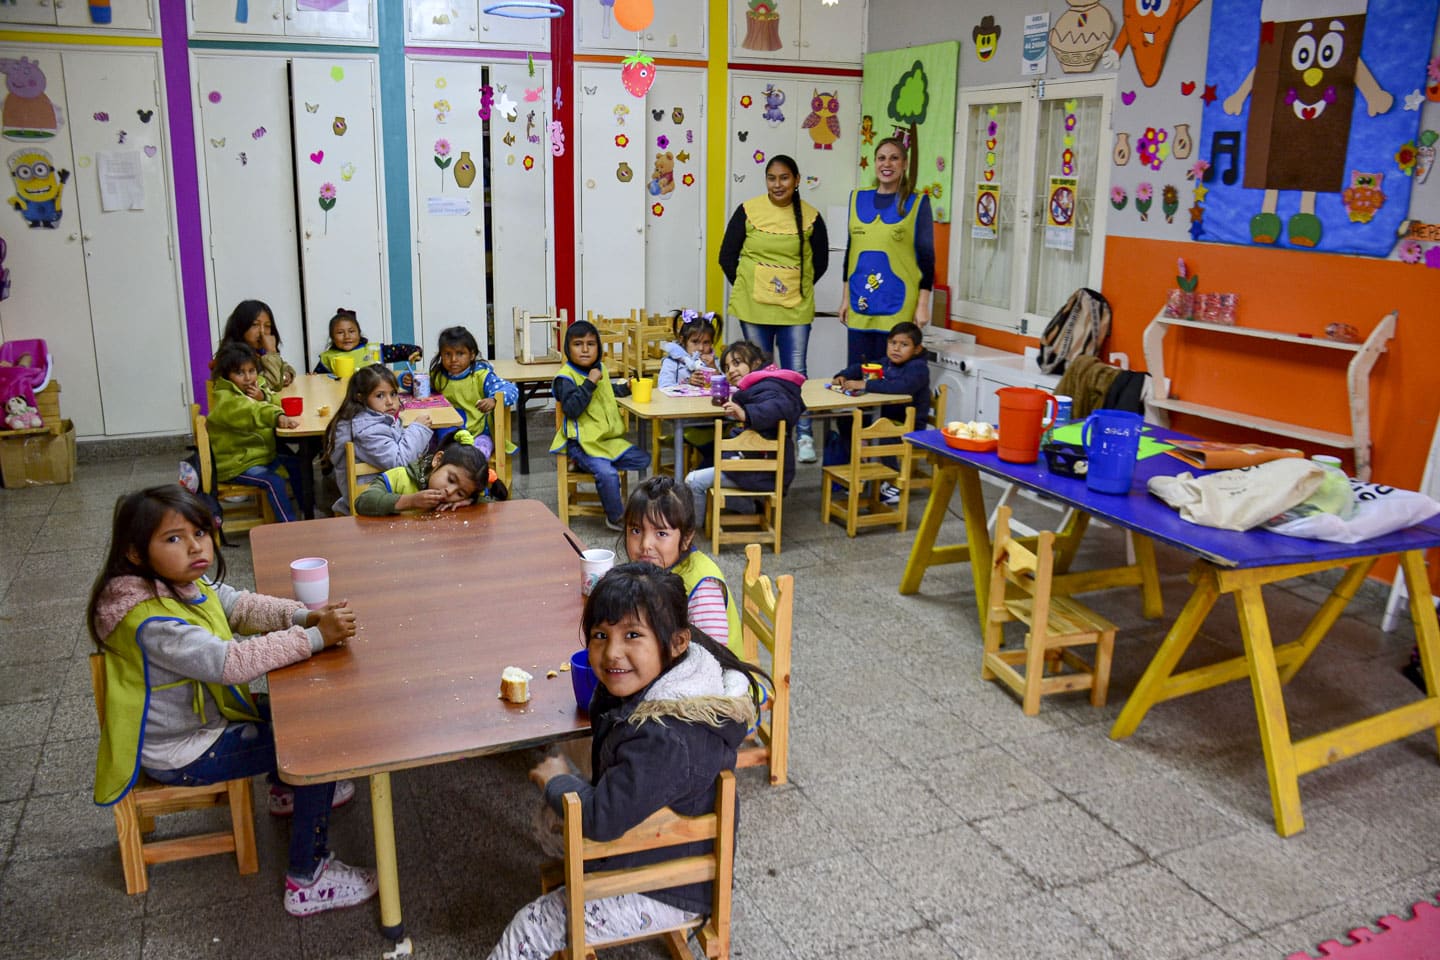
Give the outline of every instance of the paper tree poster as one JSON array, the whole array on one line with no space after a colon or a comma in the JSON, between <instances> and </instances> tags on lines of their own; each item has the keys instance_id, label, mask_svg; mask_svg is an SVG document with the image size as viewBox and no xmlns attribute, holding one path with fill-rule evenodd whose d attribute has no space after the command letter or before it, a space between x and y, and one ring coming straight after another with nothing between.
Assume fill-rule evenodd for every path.
<instances>
[{"instance_id":1,"label":"paper tree poster","mask_svg":"<svg viewBox=\"0 0 1440 960\"><path fill-rule=\"evenodd\" d=\"M1203 123L1195 154L1210 165L1203 175L1203 217L1192 225L1192 234L1205 241L1386 257L1394 245L1397 228L1408 218L1413 169L1407 170L1404 157L1416 154L1421 113L1407 102L1421 99L1437 14L1437 0L1331 0L1311 6L1278 0L1215 0L1211 17Z\"/></svg>"},{"instance_id":2,"label":"paper tree poster","mask_svg":"<svg viewBox=\"0 0 1440 960\"><path fill-rule=\"evenodd\" d=\"M951 192L959 42L951 41L896 50L871 53L864 56L862 90L862 129L856 140L859 188L873 187L873 158L876 145L886 137L897 136L919 146L911 150L916 192L929 196L935 221L948 223L953 200Z\"/></svg>"}]
</instances>

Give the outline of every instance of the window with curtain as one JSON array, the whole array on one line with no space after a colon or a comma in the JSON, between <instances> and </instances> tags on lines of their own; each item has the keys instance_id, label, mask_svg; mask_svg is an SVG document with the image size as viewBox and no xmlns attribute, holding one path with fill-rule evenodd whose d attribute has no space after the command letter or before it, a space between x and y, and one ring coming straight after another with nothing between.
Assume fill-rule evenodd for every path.
<instances>
[{"instance_id":1,"label":"window with curtain","mask_svg":"<svg viewBox=\"0 0 1440 960\"><path fill-rule=\"evenodd\" d=\"M960 320L1034 336L1078 286L1099 288L1103 267L1106 204L1102 201L1109 189L1109 155L1101 155L1108 140L1113 80L1082 80L961 91L956 148L960 176L953 229L959 231L951 271L957 291L950 312Z\"/></svg>"}]
</instances>

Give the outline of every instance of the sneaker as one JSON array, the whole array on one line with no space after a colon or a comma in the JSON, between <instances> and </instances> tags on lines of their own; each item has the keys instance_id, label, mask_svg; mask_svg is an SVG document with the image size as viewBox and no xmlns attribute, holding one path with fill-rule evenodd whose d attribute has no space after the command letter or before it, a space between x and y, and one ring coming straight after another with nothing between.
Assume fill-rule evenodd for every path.
<instances>
[{"instance_id":1,"label":"sneaker","mask_svg":"<svg viewBox=\"0 0 1440 960\"><path fill-rule=\"evenodd\" d=\"M268 811L273 816L285 817L293 815L294 795L293 789L287 786L276 784L270 787L268 799ZM343 806L354 798L356 789L352 780L337 781L331 809Z\"/></svg>"},{"instance_id":2,"label":"sneaker","mask_svg":"<svg viewBox=\"0 0 1440 960\"><path fill-rule=\"evenodd\" d=\"M797 459L802 463L815 463L817 459L814 441L812 436L802 434L797 439Z\"/></svg>"},{"instance_id":3,"label":"sneaker","mask_svg":"<svg viewBox=\"0 0 1440 960\"><path fill-rule=\"evenodd\" d=\"M612 531L622 532L624 528L621 522L617 521L612 521L607 518L605 521L605 526Z\"/></svg>"},{"instance_id":4,"label":"sneaker","mask_svg":"<svg viewBox=\"0 0 1440 960\"><path fill-rule=\"evenodd\" d=\"M884 505L891 506L898 506L901 491L898 487L892 484L886 482L881 485L880 492L881 501Z\"/></svg>"},{"instance_id":5,"label":"sneaker","mask_svg":"<svg viewBox=\"0 0 1440 960\"><path fill-rule=\"evenodd\" d=\"M350 866L337 860L332 853L323 863L316 878L307 885L287 876L284 903L287 913L293 916L306 916L325 911L362 904L376 895L379 886L374 871Z\"/></svg>"}]
</instances>

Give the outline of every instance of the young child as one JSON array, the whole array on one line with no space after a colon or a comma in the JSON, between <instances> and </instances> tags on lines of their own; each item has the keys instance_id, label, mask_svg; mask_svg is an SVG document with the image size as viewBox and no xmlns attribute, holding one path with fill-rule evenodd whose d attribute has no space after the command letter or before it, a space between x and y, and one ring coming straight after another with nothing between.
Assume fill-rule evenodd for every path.
<instances>
[{"instance_id":1,"label":"young child","mask_svg":"<svg viewBox=\"0 0 1440 960\"><path fill-rule=\"evenodd\" d=\"M887 340L886 359L882 364L882 378L874 381L866 380L858 362L837 373L832 382L848 391L862 393L872 388L877 392L911 395L910 403L898 403L880 407L877 415L899 422L904 420L906 407L914 406L916 429L922 429L929 414L931 400L928 364L925 360L921 329L916 324L907 321L894 325ZM825 465L848 463L850 455L851 419L842 417L835 420L836 426L827 443L824 460ZM899 489L886 481L881 488L882 501L888 505L899 503Z\"/></svg>"},{"instance_id":2,"label":"young child","mask_svg":"<svg viewBox=\"0 0 1440 960\"><path fill-rule=\"evenodd\" d=\"M759 347L747 341L738 341L728 346L722 356L722 365L734 391L729 401L721 408L724 415L738 421L733 433L752 428L768 440L776 439L780 422L786 423L783 475L783 486L787 492L795 474L797 426L805 408L800 390L806 378L800 373L765 364L765 357ZM693 499L695 516L704 517L707 495L714 482L715 466L691 471L684 479ZM759 490L772 488L773 481L763 473L744 472L727 475L724 482L739 488Z\"/></svg>"},{"instance_id":3,"label":"young child","mask_svg":"<svg viewBox=\"0 0 1440 960\"><path fill-rule=\"evenodd\" d=\"M213 383L211 406L207 418L215 475L218 480L263 488L277 519L283 522L296 520L297 512L286 492L286 483L290 485L302 511L309 505L308 493L299 482L299 461L295 457L277 453L275 428L291 429L298 425L298 419L284 415L271 393L260 384L255 352L242 341L221 345L212 363Z\"/></svg>"},{"instance_id":4,"label":"young child","mask_svg":"<svg viewBox=\"0 0 1440 960\"><path fill-rule=\"evenodd\" d=\"M408 427L400 423L399 385L394 373L381 363L358 368L348 381L344 400L326 430L324 458L334 466L340 477L345 477L345 443L354 442L356 460L383 470L405 466L420 457L429 448L432 432L430 414L421 412ZM346 490L341 490L341 496L332 507L332 514L341 515L350 513ZM373 481L376 475L359 478L359 482L367 484Z\"/></svg>"},{"instance_id":5,"label":"young child","mask_svg":"<svg viewBox=\"0 0 1440 960\"><path fill-rule=\"evenodd\" d=\"M357 370L368 363L378 362L384 364L405 362L416 363L422 358L423 352L418 345L401 343L372 345L361 333L356 312L343 308L338 308L329 323L329 346L322 352L313 372L334 374L334 360L342 355L351 357ZM378 354L378 360L369 360L368 355Z\"/></svg>"},{"instance_id":6,"label":"young child","mask_svg":"<svg viewBox=\"0 0 1440 960\"><path fill-rule=\"evenodd\" d=\"M690 490L677 485L671 477L655 476L644 481L630 496L624 519L626 556L631 560L651 563L680 576L687 592L688 618L692 625L742 658L744 654L739 612L721 571L712 559L694 547L697 523Z\"/></svg>"},{"instance_id":7,"label":"young child","mask_svg":"<svg viewBox=\"0 0 1440 960\"><path fill-rule=\"evenodd\" d=\"M651 464L649 455L628 442L615 397L628 395L628 384L612 384L600 356L600 342L597 328L587 321L579 320L569 326L564 335L564 349L567 360L553 381L552 392L563 414L562 422L553 439L549 452L569 456L581 469L594 474L597 490L605 511L607 528L620 531L625 507L620 497L619 470L645 470Z\"/></svg>"},{"instance_id":8,"label":"young child","mask_svg":"<svg viewBox=\"0 0 1440 960\"><path fill-rule=\"evenodd\" d=\"M244 300L236 306L227 320L221 339L221 346L230 343L245 343L257 354L257 367L265 387L273 392L288 386L294 379L296 371L280 354L281 339L274 323L272 312L267 304L258 300Z\"/></svg>"},{"instance_id":9,"label":"young child","mask_svg":"<svg viewBox=\"0 0 1440 960\"><path fill-rule=\"evenodd\" d=\"M491 414L498 401L511 408L518 404L519 392L516 386L498 375L489 363L482 358L475 337L463 325L443 329L439 335L437 352L429 371L433 391L443 395L465 420L461 427L477 437L484 435L494 440ZM505 438L507 453L517 449ZM441 431L442 440L450 431Z\"/></svg>"},{"instance_id":10,"label":"young child","mask_svg":"<svg viewBox=\"0 0 1440 960\"><path fill-rule=\"evenodd\" d=\"M432 455L422 457L407 465L386 470L359 494L353 507L355 515L382 516L408 511L453 510L478 501L508 499L508 490L488 467L490 448L465 430L459 430Z\"/></svg>"},{"instance_id":11,"label":"young child","mask_svg":"<svg viewBox=\"0 0 1440 960\"><path fill-rule=\"evenodd\" d=\"M675 341L661 344L667 354L661 362L657 383L658 388L674 387L682 383L708 388L710 374L718 371L714 354L714 343L718 336L714 312L700 315L693 310L676 311L674 324Z\"/></svg>"},{"instance_id":12,"label":"young child","mask_svg":"<svg viewBox=\"0 0 1440 960\"><path fill-rule=\"evenodd\" d=\"M586 603L581 623L591 666L600 681L589 708L593 731L591 781L571 775L565 759L551 755L529 774L543 790L546 805L560 812L566 792L580 795L587 837L602 841L616 838L662 807L690 817L712 811L718 772L734 768L737 748L757 714L765 676L687 622L685 589L680 577L647 563L630 563L614 568L600 580ZM647 894L623 894L586 903L587 939L596 944L683 922L712 909L712 885L701 881ZM530 903L517 913L490 955L490 960L547 958L565 946L564 889L557 889ZM607 869L709 853L712 844L700 841L678 848L616 856L607 861Z\"/></svg>"},{"instance_id":13,"label":"young child","mask_svg":"<svg viewBox=\"0 0 1440 960\"><path fill-rule=\"evenodd\" d=\"M173 483L127 494L117 501L107 557L90 595L86 619L89 632L105 662L107 709L96 762L95 803L109 807L129 793L141 771L160 783L188 786L208 784L259 774L277 775L274 740L267 709L257 706L246 685L270 671L305 659L356 634L355 615L346 600L309 612L299 602L236 590L223 584L224 560L213 548L211 513L197 497ZM337 861L328 850L329 809L354 795L353 783L271 788L271 811L293 814L284 900L286 911L297 917L365 902L377 893L375 874ZM214 563L214 580L201 579Z\"/></svg>"}]
</instances>

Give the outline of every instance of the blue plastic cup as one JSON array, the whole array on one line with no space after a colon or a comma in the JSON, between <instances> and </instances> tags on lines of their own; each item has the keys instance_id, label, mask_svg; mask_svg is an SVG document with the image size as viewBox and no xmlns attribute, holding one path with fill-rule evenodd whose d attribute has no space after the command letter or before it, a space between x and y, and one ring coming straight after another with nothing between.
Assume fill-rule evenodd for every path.
<instances>
[{"instance_id":1,"label":"blue plastic cup","mask_svg":"<svg viewBox=\"0 0 1440 960\"><path fill-rule=\"evenodd\" d=\"M589 663L588 650L580 650L570 657L572 687L578 707L582 710L587 712L596 689L598 680Z\"/></svg>"},{"instance_id":2,"label":"blue plastic cup","mask_svg":"<svg viewBox=\"0 0 1440 960\"><path fill-rule=\"evenodd\" d=\"M1103 409L1096 411L1086 420L1082 436L1087 453L1088 467L1086 483L1088 489L1098 492L1113 494L1128 494L1131 489L1139 443L1144 424L1143 418L1137 414L1124 411Z\"/></svg>"}]
</instances>

